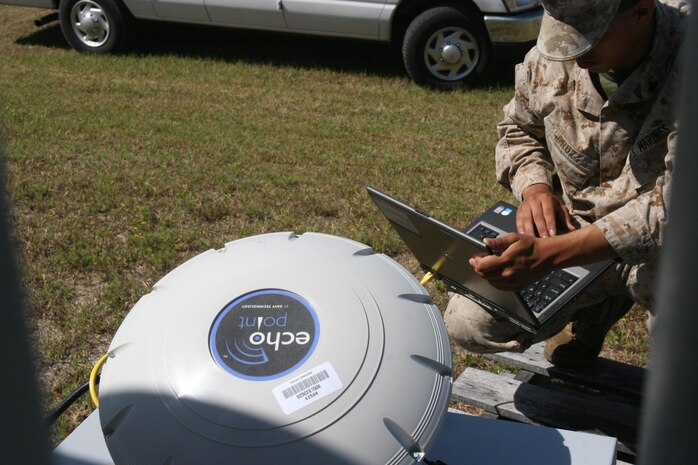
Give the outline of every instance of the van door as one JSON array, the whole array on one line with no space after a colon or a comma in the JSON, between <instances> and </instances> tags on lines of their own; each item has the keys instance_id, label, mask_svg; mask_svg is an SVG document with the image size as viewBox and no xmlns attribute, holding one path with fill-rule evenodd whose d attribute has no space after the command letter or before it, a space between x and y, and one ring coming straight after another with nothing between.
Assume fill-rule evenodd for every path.
<instances>
[{"instance_id":1,"label":"van door","mask_svg":"<svg viewBox=\"0 0 698 465\"><path fill-rule=\"evenodd\" d=\"M283 30L286 28L280 0L205 0L206 8L213 23L222 25L264 29Z\"/></svg>"},{"instance_id":2,"label":"van door","mask_svg":"<svg viewBox=\"0 0 698 465\"><path fill-rule=\"evenodd\" d=\"M198 23L210 21L204 5L204 0L158 0L152 2L153 9L158 17L164 19Z\"/></svg>"},{"instance_id":3,"label":"van door","mask_svg":"<svg viewBox=\"0 0 698 465\"><path fill-rule=\"evenodd\" d=\"M380 19L387 0L281 0L288 29L292 31L326 34L375 39L380 38Z\"/></svg>"}]
</instances>

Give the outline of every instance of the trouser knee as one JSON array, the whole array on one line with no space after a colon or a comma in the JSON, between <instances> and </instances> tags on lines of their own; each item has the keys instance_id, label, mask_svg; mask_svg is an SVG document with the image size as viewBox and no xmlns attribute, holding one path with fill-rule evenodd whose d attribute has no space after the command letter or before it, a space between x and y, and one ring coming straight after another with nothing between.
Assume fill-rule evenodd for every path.
<instances>
[{"instance_id":1,"label":"trouser knee","mask_svg":"<svg viewBox=\"0 0 698 465\"><path fill-rule=\"evenodd\" d=\"M508 351L520 352L528 348L531 342L530 335L517 326L504 319L496 318L476 303L467 298L457 294L452 294L444 316L446 327L451 341L471 352L482 353Z\"/></svg>"}]
</instances>

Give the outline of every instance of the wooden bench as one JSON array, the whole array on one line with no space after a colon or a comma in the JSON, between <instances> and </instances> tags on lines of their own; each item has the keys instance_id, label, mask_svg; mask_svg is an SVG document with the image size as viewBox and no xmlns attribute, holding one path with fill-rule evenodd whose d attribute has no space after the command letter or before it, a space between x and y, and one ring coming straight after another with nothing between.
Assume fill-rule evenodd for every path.
<instances>
[{"instance_id":1,"label":"wooden bench","mask_svg":"<svg viewBox=\"0 0 698 465\"><path fill-rule=\"evenodd\" d=\"M453 382L452 400L482 409L485 416L576 431L588 432L616 437L618 441L618 464L635 463L637 448L640 406L646 369L600 358L597 362L583 368L567 369L555 367L543 358L543 342L530 348L523 354L505 353L485 355L488 359L517 368L517 373L496 374L469 367Z\"/></svg>"}]
</instances>

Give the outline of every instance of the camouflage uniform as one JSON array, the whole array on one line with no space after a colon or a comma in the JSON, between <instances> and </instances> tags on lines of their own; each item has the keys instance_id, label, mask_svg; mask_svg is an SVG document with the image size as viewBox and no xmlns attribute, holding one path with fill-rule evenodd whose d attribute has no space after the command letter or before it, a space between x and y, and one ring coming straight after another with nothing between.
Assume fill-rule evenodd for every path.
<instances>
[{"instance_id":1,"label":"camouflage uniform","mask_svg":"<svg viewBox=\"0 0 698 465\"><path fill-rule=\"evenodd\" d=\"M535 335L523 332L507 321L498 320L464 297L452 296L446 315L446 324L455 341L473 351L525 350L531 343L546 339L557 333L576 314L600 321L611 312L620 317L636 302L652 309L655 266L665 230L667 197L671 181L677 130L672 104L677 86L678 54L682 33L682 24L678 10L657 3L655 36L650 54L607 101L599 95L587 71L580 68L572 61L549 61L534 48L516 70L516 94L504 108L505 118L498 126L500 139L496 148L496 167L498 180L520 200L523 190L533 184L548 184L569 210L578 226L596 224L620 258L620 263L595 282Z\"/></svg>"}]
</instances>

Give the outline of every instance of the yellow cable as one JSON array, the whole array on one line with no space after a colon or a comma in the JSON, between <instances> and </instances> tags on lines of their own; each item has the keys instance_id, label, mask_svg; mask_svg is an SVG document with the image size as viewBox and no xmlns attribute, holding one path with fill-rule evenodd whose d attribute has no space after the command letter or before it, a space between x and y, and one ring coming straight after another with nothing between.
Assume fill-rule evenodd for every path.
<instances>
[{"instance_id":1,"label":"yellow cable","mask_svg":"<svg viewBox=\"0 0 698 465\"><path fill-rule=\"evenodd\" d=\"M95 407L99 408L99 403L98 396L96 388L96 380L97 376L101 370L101 368L108 358L109 354L107 353L102 356L96 363L93 368L90 375L89 382L89 389L90 395Z\"/></svg>"},{"instance_id":2,"label":"yellow cable","mask_svg":"<svg viewBox=\"0 0 698 465\"><path fill-rule=\"evenodd\" d=\"M424 286L430 281L432 280L434 276L432 272L426 272L426 273L420 282L421 285Z\"/></svg>"}]
</instances>

